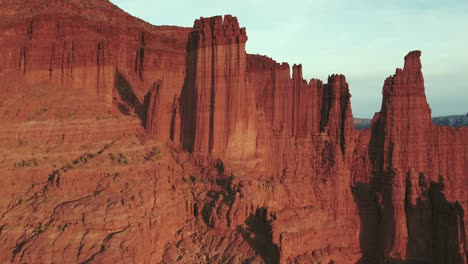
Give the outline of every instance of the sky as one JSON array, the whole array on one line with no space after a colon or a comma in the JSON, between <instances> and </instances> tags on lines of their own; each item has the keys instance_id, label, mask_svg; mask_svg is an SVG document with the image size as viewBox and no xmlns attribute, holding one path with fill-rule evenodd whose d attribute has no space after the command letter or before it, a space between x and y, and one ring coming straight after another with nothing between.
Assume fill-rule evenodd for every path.
<instances>
[{"instance_id":1,"label":"sky","mask_svg":"<svg viewBox=\"0 0 468 264\"><path fill-rule=\"evenodd\" d=\"M230 14L238 17L240 25L247 28L248 41L246 47L248 53L266 55L280 62L303 65L303 74L306 79L317 78L326 81L329 74L344 73L350 86L353 113L355 117L371 117L380 109L382 97L382 87L384 79L394 73L396 68L403 68L403 59L408 52L416 49L422 51L423 72L425 79L426 94L434 116L468 113L468 0L389 0L385 1L367 0L298 0L294 1L274 0L175 0L165 1L143 0L110 0L115 4L127 12L155 25L173 25L191 27L196 18Z\"/></svg>"}]
</instances>

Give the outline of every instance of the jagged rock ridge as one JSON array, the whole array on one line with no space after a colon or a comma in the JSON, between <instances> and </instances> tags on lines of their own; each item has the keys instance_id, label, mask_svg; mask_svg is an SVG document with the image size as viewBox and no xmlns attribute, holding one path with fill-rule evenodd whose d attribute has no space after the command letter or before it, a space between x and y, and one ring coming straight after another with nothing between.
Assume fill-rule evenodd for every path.
<instances>
[{"instance_id":1,"label":"jagged rock ridge","mask_svg":"<svg viewBox=\"0 0 468 264\"><path fill-rule=\"evenodd\" d=\"M466 263L466 231L464 215L468 202L465 192L467 165L467 129L431 125L431 111L427 103L419 51L410 52L405 58L404 67L384 81L382 110L374 116L370 130L354 131L349 88L344 75L331 74L326 82L302 79L302 66L278 63L269 57L246 54L247 33L233 16L199 18L193 28L155 27L129 16L106 1L56 1L5 2L0 13L0 59L1 97L0 172L3 189L0 207L0 259L4 262L80 262L194 263L367 263L411 261L425 263Z\"/></svg>"}]
</instances>

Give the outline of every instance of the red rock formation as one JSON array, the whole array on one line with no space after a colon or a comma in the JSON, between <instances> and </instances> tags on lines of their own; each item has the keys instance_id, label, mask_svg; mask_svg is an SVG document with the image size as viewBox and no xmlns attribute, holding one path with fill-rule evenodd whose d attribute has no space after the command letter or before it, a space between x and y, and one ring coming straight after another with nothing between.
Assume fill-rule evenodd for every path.
<instances>
[{"instance_id":1,"label":"red rock formation","mask_svg":"<svg viewBox=\"0 0 468 264\"><path fill-rule=\"evenodd\" d=\"M131 17L106 1L9 1L5 4L0 1L0 60L0 184L0 262L106 262L171 263L175 262L244 263L378 263L382 260L442 263L466 263L466 230L464 215L468 205L466 193L468 130L431 125L431 112L425 98L419 51L412 52L405 57L405 67L384 82L382 110L374 116L371 129L354 132L349 88L344 75L331 75L325 85L319 80L303 80L301 65L281 64L265 56L245 54L246 32L232 15L195 20L194 28L155 27Z\"/></svg>"},{"instance_id":2,"label":"red rock formation","mask_svg":"<svg viewBox=\"0 0 468 264\"><path fill-rule=\"evenodd\" d=\"M383 207L384 207L382 219L383 245L384 254L390 258L399 259L406 259L408 244L408 232L405 208L406 176L412 167L419 174L427 163L426 156L431 124L431 112L425 98L423 76L421 71L420 52L416 51L408 54L405 58L405 65L403 70L397 69L395 75L386 79L383 90L383 96L382 109L378 121L381 130L383 151L379 153L381 159L376 170L381 171L382 183ZM425 241L423 247L429 247L430 241Z\"/></svg>"},{"instance_id":3,"label":"red rock formation","mask_svg":"<svg viewBox=\"0 0 468 264\"><path fill-rule=\"evenodd\" d=\"M187 75L186 82L187 87L183 97L187 96L186 100L196 100L190 103L195 107L182 113L185 117L182 122L196 122L192 125L184 125L191 128L183 132L183 144L194 153L216 157L238 158L252 156L255 152L256 131L255 126L255 115L250 114L255 112L254 94L251 90L247 89L245 75L246 62L245 43L247 39L245 28L240 28L236 18L231 16L206 18L202 18L195 21L194 28L188 43L188 67L194 70L193 75ZM193 135L195 139L188 139Z\"/></svg>"},{"instance_id":4,"label":"red rock formation","mask_svg":"<svg viewBox=\"0 0 468 264\"><path fill-rule=\"evenodd\" d=\"M380 121L387 130L385 137L382 170L389 170L393 168L400 168L404 174L412 167L417 171L423 171L428 164L423 153L427 153L428 149L426 148L431 127L431 111L427 103L424 88L424 82L421 70L420 55L420 51L415 51L408 54L405 58L405 65L403 70L397 69L396 74L386 79L383 91L383 100ZM398 142L401 138L405 142Z\"/></svg>"},{"instance_id":5,"label":"red rock formation","mask_svg":"<svg viewBox=\"0 0 468 264\"><path fill-rule=\"evenodd\" d=\"M256 107L264 114L269 125L278 133L285 131L286 135L301 138L318 133L320 125L320 111L322 100L323 85L321 81L313 79L308 83L302 78L302 65L294 65L292 68L292 79L290 76L291 69L287 63L279 64L269 58L253 55L247 56L247 75L249 86L256 91L256 96L259 107Z\"/></svg>"},{"instance_id":6,"label":"red rock formation","mask_svg":"<svg viewBox=\"0 0 468 264\"><path fill-rule=\"evenodd\" d=\"M383 196L383 210L380 239L384 256L392 260L433 261L437 263L447 263L457 259L456 263L466 263L466 257L462 250L449 251L441 244L439 234L450 235L449 239L455 248L466 248L464 231L440 231L447 228L446 224L439 225L440 214L446 214L446 207L453 208L460 200L463 204L467 197L457 195L450 197L451 189L438 187L445 178L450 182L459 181L464 173L461 167L466 156L467 143L459 140L458 136L465 133L463 128L451 136L445 135L441 137L449 140L462 150L446 152L445 144L439 143L441 131L448 129L431 125L431 111L427 103L424 88L424 80L421 70L420 51L413 51L406 55L404 69L397 69L396 74L386 79L383 90L382 112L374 118L370 143L370 155L378 191ZM449 221L458 222L459 215L454 208ZM451 164L448 166L439 166L439 164Z\"/></svg>"},{"instance_id":7,"label":"red rock formation","mask_svg":"<svg viewBox=\"0 0 468 264\"><path fill-rule=\"evenodd\" d=\"M68 90L72 90L98 97L109 106L113 103L126 113L138 113L142 118L146 113L144 106L144 96L154 85L157 80L165 82L165 89L161 91L160 126L164 132L160 135L166 139L170 132L172 100L180 91L184 78L184 72L180 70L185 64L185 49L189 29L173 27L154 27L128 15L107 1L75 1L31 1L27 3L23 1L8 1L3 8L3 12L0 18L0 27L3 32L8 32L0 41L3 48L0 54L0 72L4 75L24 75L20 77L31 85L47 81L63 87Z\"/></svg>"},{"instance_id":8,"label":"red rock formation","mask_svg":"<svg viewBox=\"0 0 468 264\"><path fill-rule=\"evenodd\" d=\"M349 92L349 88L344 75L333 75L329 77L328 83L325 87L322 104L321 113L320 129L331 137L332 137L334 142L339 142L342 153L346 160L350 160L354 147L354 128L350 100L351 96Z\"/></svg>"},{"instance_id":9,"label":"red rock formation","mask_svg":"<svg viewBox=\"0 0 468 264\"><path fill-rule=\"evenodd\" d=\"M332 260L346 262L356 262L356 256L351 254L345 259L334 251L339 247L344 248L350 253L357 244L356 237L358 217L350 189L351 177L349 168L345 163L345 159L341 149L341 139L349 144L348 154L353 152L354 130L352 126L352 115L349 102L350 96L344 76L334 75L330 79L330 84L323 85L321 81L312 79L308 84L302 77L302 66L293 65L291 79L289 66L285 63L279 64L266 57L249 55L247 67L249 85L256 90L257 108L262 126L258 126L258 156L262 159L256 169L256 174L267 179L273 175L271 187L277 194L270 197L262 197L262 192L254 189L249 192L258 194L254 201L265 201L249 206L247 201L233 203L245 208L264 208L273 215L270 219L272 227L272 242L279 247L281 263L298 262L325 261ZM319 230L324 235L323 239L315 238L315 230ZM327 225L328 221L335 223L334 229ZM254 214L251 209L241 215ZM327 213L318 208L330 208ZM282 197L289 197L286 204ZM321 119L324 123L321 131ZM277 176L281 179L276 182Z\"/></svg>"},{"instance_id":10,"label":"red rock formation","mask_svg":"<svg viewBox=\"0 0 468 264\"><path fill-rule=\"evenodd\" d=\"M162 86L162 82L157 82L153 88L150 91L148 95L149 97L149 103L147 108L146 123L146 129L151 136L166 139L169 137L166 133L165 137L159 134L165 131L160 131L159 125L164 124L161 120L160 114L163 112L161 108L161 104L160 91Z\"/></svg>"}]
</instances>

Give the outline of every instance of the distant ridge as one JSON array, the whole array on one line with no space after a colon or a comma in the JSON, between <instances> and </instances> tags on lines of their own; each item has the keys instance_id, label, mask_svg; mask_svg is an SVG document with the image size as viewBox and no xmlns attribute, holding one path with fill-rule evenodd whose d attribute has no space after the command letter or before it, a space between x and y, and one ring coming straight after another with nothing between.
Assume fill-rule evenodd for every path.
<instances>
[{"instance_id":1,"label":"distant ridge","mask_svg":"<svg viewBox=\"0 0 468 264\"><path fill-rule=\"evenodd\" d=\"M468 111L467 114L463 115L453 115L443 116L433 117L432 120L433 124L437 125L448 126L457 127L468 126ZM368 118L354 118L354 127L358 130L363 130L369 128L371 124L372 119Z\"/></svg>"}]
</instances>

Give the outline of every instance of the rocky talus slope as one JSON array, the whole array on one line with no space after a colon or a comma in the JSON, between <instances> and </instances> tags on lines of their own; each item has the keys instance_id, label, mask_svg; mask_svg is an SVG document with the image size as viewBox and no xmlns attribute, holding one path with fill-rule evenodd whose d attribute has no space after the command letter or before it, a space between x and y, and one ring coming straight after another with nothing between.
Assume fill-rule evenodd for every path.
<instances>
[{"instance_id":1,"label":"rocky talus slope","mask_svg":"<svg viewBox=\"0 0 468 264\"><path fill-rule=\"evenodd\" d=\"M426 101L420 51L412 51L405 57L404 66L384 81L382 107L375 115L368 130L354 130L350 88L344 75L332 73L326 81L303 79L302 66L279 63L268 57L246 53L247 30L239 25L237 18L230 15L196 19L193 28L151 25L129 15L105 0L0 0L0 186L0 263L450 263L467 263L467 240L464 213L468 208L468 129L434 125L431 120L431 110Z\"/></svg>"}]
</instances>

